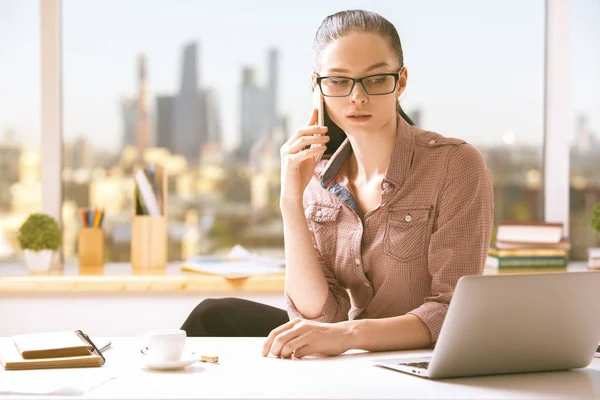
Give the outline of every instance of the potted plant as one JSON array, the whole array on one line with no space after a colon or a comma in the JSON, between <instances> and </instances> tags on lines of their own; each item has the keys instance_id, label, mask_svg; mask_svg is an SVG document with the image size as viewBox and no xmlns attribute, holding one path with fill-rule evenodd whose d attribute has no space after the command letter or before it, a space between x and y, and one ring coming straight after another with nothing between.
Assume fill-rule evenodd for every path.
<instances>
[{"instance_id":1,"label":"potted plant","mask_svg":"<svg viewBox=\"0 0 600 400\"><path fill-rule=\"evenodd\" d=\"M589 248L588 251L589 252L588 267L592 269L600 269L600 247L595 248ZM597 235L600 240L600 202L597 203L592 212L592 216L591 223L592 228Z\"/></svg>"},{"instance_id":2,"label":"potted plant","mask_svg":"<svg viewBox=\"0 0 600 400\"><path fill-rule=\"evenodd\" d=\"M49 270L51 266L53 253L61 246L61 230L56 220L52 217L48 215L39 213L32 213L25 221L19 229L17 236L20 246L24 251L25 260L30 270L36 272L45 272Z\"/></svg>"}]
</instances>

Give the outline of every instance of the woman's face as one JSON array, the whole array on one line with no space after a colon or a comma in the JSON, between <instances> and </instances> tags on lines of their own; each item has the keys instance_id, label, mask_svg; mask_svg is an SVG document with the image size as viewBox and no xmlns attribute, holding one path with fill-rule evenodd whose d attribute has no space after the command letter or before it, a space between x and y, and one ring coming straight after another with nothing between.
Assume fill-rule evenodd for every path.
<instances>
[{"instance_id":1,"label":"woman's face","mask_svg":"<svg viewBox=\"0 0 600 400\"><path fill-rule=\"evenodd\" d=\"M335 40L325 47L321 54L320 71L316 71L321 77L330 76L342 76L354 78L361 78L370 75L388 73L398 73L401 67L387 42L381 35L361 32L353 32ZM361 85L357 83L348 97L324 97L329 117L342 129L349 134L370 133L381 130L385 125L395 121L397 100L406 86L407 72L405 67L393 93L381 95L367 95ZM316 85L316 80L313 76L313 85ZM365 115L365 117L355 117L358 115Z\"/></svg>"}]
</instances>

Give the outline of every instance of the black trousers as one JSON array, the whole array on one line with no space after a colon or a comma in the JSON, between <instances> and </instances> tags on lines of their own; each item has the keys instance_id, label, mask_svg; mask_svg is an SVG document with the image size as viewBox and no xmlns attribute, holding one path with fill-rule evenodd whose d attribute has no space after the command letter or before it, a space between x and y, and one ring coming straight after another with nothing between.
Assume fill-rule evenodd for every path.
<instances>
[{"instance_id":1,"label":"black trousers","mask_svg":"<svg viewBox=\"0 0 600 400\"><path fill-rule=\"evenodd\" d=\"M223 298L219 299L207 299L198 304L190 314L180 329L186 330L187 337L201 337L205 336L216 337L265 337L275 328L289 321L288 315L286 311L272 306L238 298Z\"/></svg>"}]
</instances>

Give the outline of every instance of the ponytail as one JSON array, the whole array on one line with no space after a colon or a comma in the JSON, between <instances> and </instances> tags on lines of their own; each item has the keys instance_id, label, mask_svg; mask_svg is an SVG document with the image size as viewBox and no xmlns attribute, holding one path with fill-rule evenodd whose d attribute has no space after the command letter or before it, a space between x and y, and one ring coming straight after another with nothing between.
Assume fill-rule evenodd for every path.
<instances>
[{"instance_id":1,"label":"ponytail","mask_svg":"<svg viewBox=\"0 0 600 400\"><path fill-rule=\"evenodd\" d=\"M400 105L399 101L397 104L397 113L410 125L415 125L411 118L405 113Z\"/></svg>"}]
</instances>

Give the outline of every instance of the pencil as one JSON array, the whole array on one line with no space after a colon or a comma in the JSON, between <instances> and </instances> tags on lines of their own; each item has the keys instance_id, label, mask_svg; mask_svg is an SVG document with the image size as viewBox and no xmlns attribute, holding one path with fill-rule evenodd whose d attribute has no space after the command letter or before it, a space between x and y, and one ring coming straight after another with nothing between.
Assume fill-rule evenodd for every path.
<instances>
[{"instance_id":1,"label":"pencil","mask_svg":"<svg viewBox=\"0 0 600 400\"><path fill-rule=\"evenodd\" d=\"M100 218L100 214L99 210L96 210L94 216L94 223L93 227L98 227L99 225Z\"/></svg>"},{"instance_id":2,"label":"pencil","mask_svg":"<svg viewBox=\"0 0 600 400\"><path fill-rule=\"evenodd\" d=\"M84 208L81 208L78 210L79 214L80 220L82 224L83 227L85 227L87 226L85 214L86 214L86 212Z\"/></svg>"}]
</instances>

